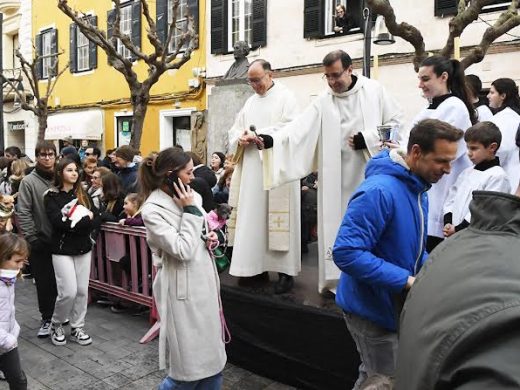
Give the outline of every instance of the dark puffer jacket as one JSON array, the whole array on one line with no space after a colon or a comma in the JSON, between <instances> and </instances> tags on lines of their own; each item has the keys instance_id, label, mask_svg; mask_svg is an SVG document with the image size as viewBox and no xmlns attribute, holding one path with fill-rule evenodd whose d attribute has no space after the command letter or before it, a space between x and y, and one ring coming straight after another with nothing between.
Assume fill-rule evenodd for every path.
<instances>
[{"instance_id":1,"label":"dark puffer jacket","mask_svg":"<svg viewBox=\"0 0 520 390\"><path fill-rule=\"evenodd\" d=\"M396 389L404 390L431 389L520 389L520 371L518 365L518 352L520 348L520 203L520 197L502 193L475 191L470 208L472 217L470 226L446 240L434 250L420 272L408 295L401 318Z\"/></svg>"},{"instance_id":2,"label":"dark puffer jacket","mask_svg":"<svg viewBox=\"0 0 520 390\"><path fill-rule=\"evenodd\" d=\"M92 231L100 226L101 220L98 210L92 205L91 210L95 216L92 220L87 216L84 217L71 229L71 221L67 219L63 222L61 209L68 203L76 198L72 190L68 192L58 190L53 188L47 191L44 197L44 203L48 219L53 228L52 243L52 253L56 254L73 256L88 253L92 248L92 241L90 236Z\"/></svg>"}]
</instances>

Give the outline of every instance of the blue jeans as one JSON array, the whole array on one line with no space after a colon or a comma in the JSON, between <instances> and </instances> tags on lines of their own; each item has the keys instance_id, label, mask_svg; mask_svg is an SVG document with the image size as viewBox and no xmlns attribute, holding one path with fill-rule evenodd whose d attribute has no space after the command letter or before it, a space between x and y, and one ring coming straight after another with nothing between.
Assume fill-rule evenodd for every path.
<instances>
[{"instance_id":1,"label":"blue jeans","mask_svg":"<svg viewBox=\"0 0 520 390\"><path fill-rule=\"evenodd\" d=\"M343 312L344 318L348 329L355 343L360 356L361 362L359 369L359 376L354 386L353 390L357 390L362 388L363 383L372 377L378 376L380 380L390 381L394 375L396 366L398 344L397 333L385 329L368 320L350 313Z\"/></svg>"},{"instance_id":2,"label":"blue jeans","mask_svg":"<svg viewBox=\"0 0 520 390\"><path fill-rule=\"evenodd\" d=\"M215 375L201 380L186 382L188 381L181 381L175 380L168 376L162 381L157 390L220 390L222 385L223 379L222 372Z\"/></svg>"}]
</instances>

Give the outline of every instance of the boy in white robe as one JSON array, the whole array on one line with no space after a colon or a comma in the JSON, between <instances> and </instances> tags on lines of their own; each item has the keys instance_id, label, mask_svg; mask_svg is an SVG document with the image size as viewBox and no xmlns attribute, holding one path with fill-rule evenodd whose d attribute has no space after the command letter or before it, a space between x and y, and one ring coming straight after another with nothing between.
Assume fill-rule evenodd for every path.
<instances>
[{"instance_id":1,"label":"boy in white robe","mask_svg":"<svg viewBox=\"0 0 520 390\"><path fill-rule=\"evenodd\" d=\"M510 193L511 187L506 173L502 167L496 154L501 144L502 136L498 127L490 122L480 122L467 130L464 137L467 144L468 156L471 161L475 165L464 170L458 177L455 183L450 189L443 209L445 226L443 230L444 236L448 237L468 226L472 220L469 208L473 191L492 191Z\"/></svg>"}]
</instances>

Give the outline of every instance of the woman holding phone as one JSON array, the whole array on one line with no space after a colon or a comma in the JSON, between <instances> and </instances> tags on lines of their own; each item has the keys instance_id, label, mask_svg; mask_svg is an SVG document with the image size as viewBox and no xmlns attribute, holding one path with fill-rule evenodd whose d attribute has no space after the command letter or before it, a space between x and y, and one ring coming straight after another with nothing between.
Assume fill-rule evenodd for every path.
<instances>
[{"instance_id":1,"label":"woman holding phone","mask_svg":"<svg viewBox=\"0 0 520 390\"><path fill-rule=\"evenodd\" d=\"M208 246L214 245L217 235L208 232L200 196L191 189L189 184L193 177L193 161L187 153L174 148L168 148L157 154L152 154L144 159L139 170L139 177L144 201L142 215L147 231L147 241L151 249L158 270L153 287L161 321L159 349L160 368L165 368L166 342L169 348L169 368L168 375L159 386L159 390L193 388L220 389L222 384L222 371L226 363L224 340L226 329L221 307L219 278L214 262L210 256Z\"/></svg>"}]
</instances>

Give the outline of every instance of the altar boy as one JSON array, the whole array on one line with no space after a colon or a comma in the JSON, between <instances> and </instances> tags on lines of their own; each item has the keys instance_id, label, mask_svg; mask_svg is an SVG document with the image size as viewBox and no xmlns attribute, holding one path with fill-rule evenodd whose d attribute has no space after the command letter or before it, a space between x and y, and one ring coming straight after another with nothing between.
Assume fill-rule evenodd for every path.
<instances>
[{"instance_id":1,"label":"altar boy","mask_svg":"<svg viewBox=\"0 0 520 390\"><path fill-rule=\"evenodd\" d=\"M467 146L468 156L474 166L466 168L459 176L450 189L443 209L444 219L444 226L443 233L446 238L458 231L468 226L471 220L469 205L472 199L472 193L477 190L486 191L493 191L511 193L511 187L506 173L502 167L496 153L500 146L502 138L499 128L491 122L486 121L478 123L467 130L464 136Z\"/></svg>"}]
</instances>

